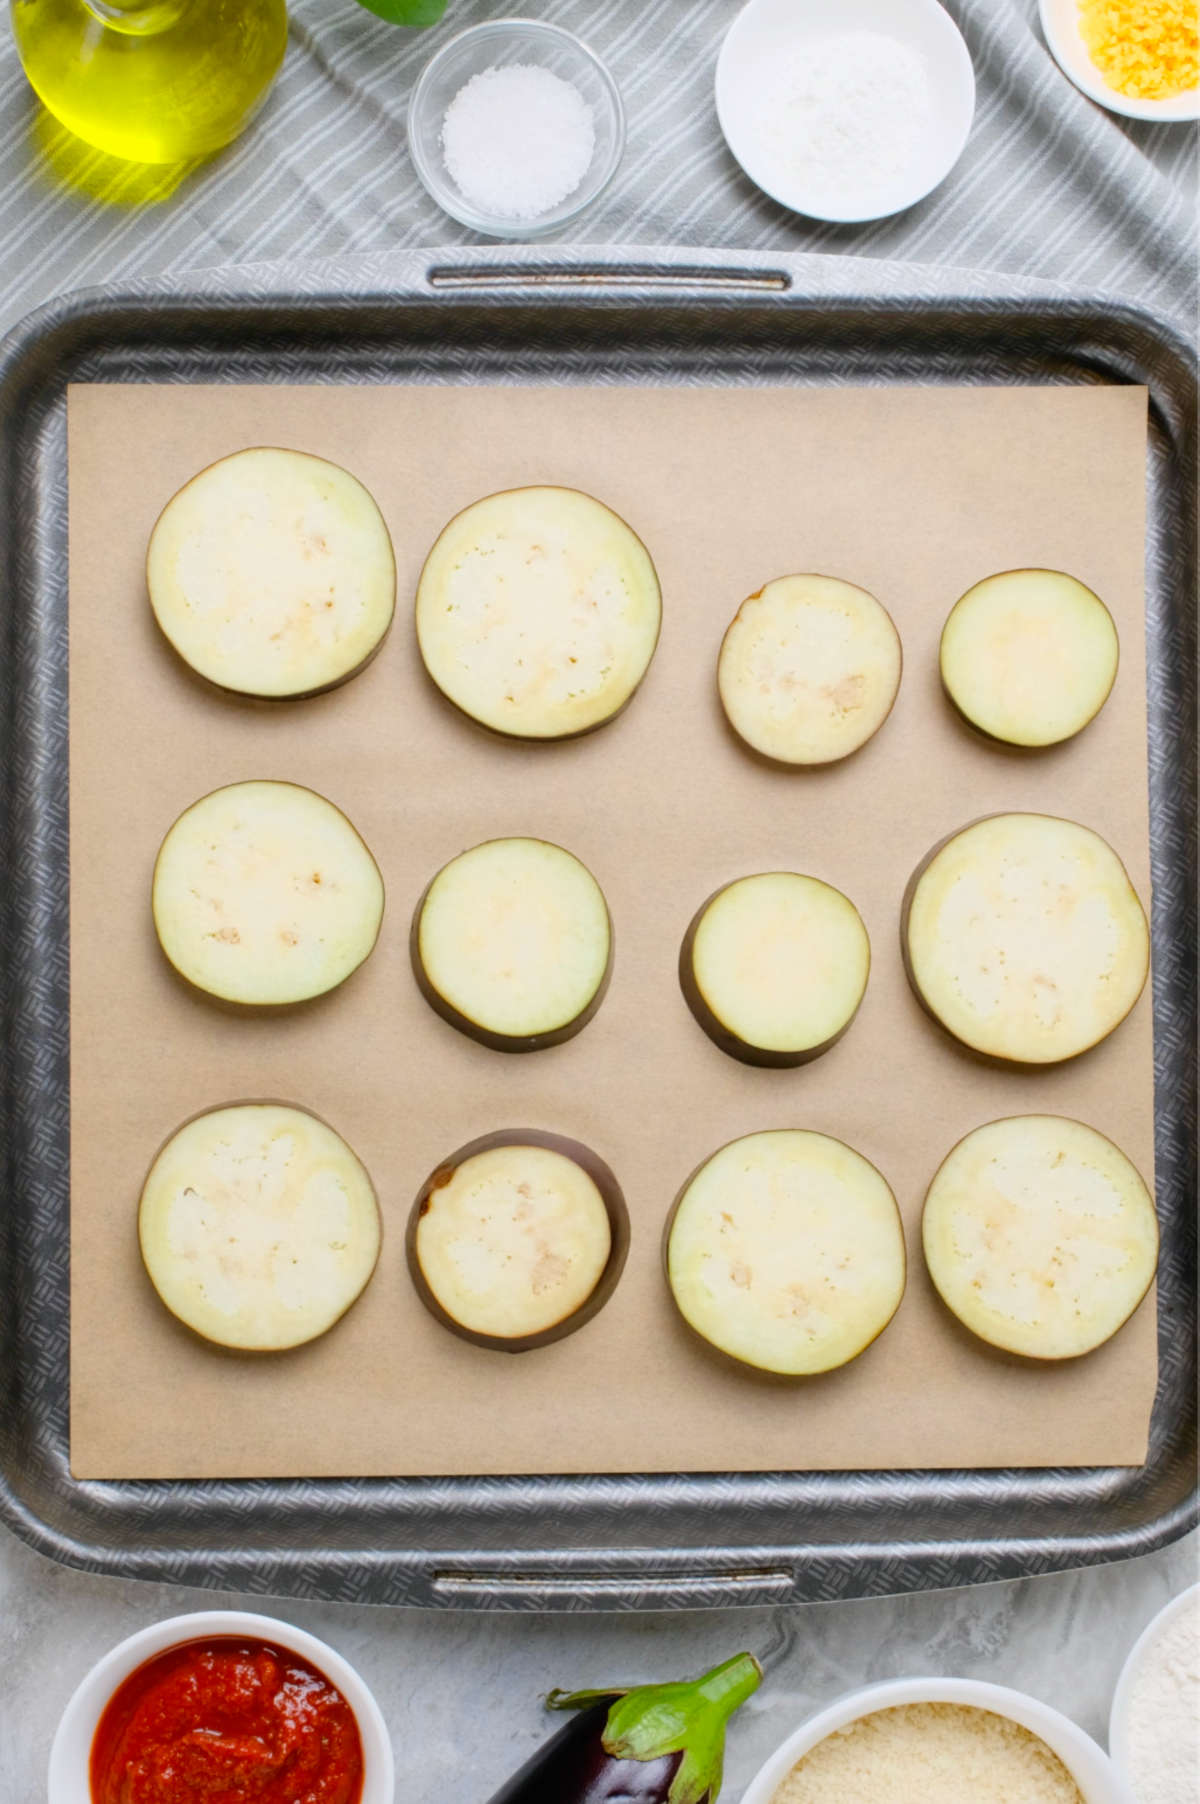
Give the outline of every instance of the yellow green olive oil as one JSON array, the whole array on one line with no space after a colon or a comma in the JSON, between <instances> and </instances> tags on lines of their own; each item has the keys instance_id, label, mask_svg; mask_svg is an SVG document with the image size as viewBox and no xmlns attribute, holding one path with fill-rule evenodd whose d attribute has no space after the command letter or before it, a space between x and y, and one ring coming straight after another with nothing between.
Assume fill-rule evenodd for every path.
<instances>
[{"instance_id":1,"label":"yellow green olive oil","mask_svg":"<svg viewBox=\"0 0 1200 1804\"><path fill-rule=\"evenodd\" d=\"M28 79L49 111L77 136L112 155L146 163L172 163L207 155L233 140L246 125L266 93L282 59L287 35L286 0L12 0L13 31Z\"/></svg>"}]
</instances>

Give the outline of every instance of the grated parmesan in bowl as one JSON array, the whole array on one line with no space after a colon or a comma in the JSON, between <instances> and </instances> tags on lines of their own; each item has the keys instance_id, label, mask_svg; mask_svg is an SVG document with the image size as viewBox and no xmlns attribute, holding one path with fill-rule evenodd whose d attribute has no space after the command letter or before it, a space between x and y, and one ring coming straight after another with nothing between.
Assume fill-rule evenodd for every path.
<instances>
[{"instance_id":1,"label":"grated parmesan in bowl","mask_svg":"<svg viewBox=\"0 0 1200 1804\"><path fill-rule=\"evenodd\" d=\"M1053 1708L1021 1692L979 1681L927 1678L891 1681L847 1695L798 1729L777 1751L747 1788L741 1804L897 1804L1056 1804L1132 1804L1128 1792L1110 1760L1085 1732Z\"/></svg>"}]
</instances>

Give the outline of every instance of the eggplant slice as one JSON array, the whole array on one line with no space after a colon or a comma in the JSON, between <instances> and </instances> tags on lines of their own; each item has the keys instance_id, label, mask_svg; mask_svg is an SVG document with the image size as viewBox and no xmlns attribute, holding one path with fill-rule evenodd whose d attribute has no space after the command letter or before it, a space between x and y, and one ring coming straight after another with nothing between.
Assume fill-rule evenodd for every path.
<instances>
[{"instance_id":1,"label":"eggplant slice","mask_svg":"<svg viewBox=\"0 0 1200 1804\"><path fill-rule=\"evenodd\" d=\"M644 677L658 642L662 593L647 549L627 524L602 503L578 491L559 487L529 487L500 492L476 502L449 521L430 552L418 583L415 626L422 658L433 683L465 714L498 733L519 738L554 740L586 733L608 722L626 705Z\"/></svg>"},{"instance_id":2,"label":"eggplant slice","mask_svg":"<svg viewBox=\"0 0 1200 1804\"><path fill-rule=\"evenodd\" d=\"M353 1151L335 1131L304 1109L277 1103L242 1103L214 1109L189 1121L166 1142L150 1169L141 1194L138 1223L141 1254L152 1284L166 1307L198 1335L223 1346L254 1351L282 1351L323 1335L360 1296L375 1269L381 1241L380 1209L369 1175Z\"/></svg>"},{"instance_id":3,"label":"eggplant slice","mask_svg":"<svg viewBox=\"0 0 1200 1804\"><path fill-rule=\"evenodd\" d=\"M844 580L813 574L778 577L743 602L724 637L718 660L718 692L726 715L735 732L757 752L775 761L793 765L819 765L844 758L861 747L882 726L894 703L901 677L902 647L890 615L870 593Z\"/></svg>"},{"instance_id":4,"label":"eggplant slice","mask_svg":"<svg viewBox=\"0 0 1200 1804\"><path fill-rule=\"evenodd\" d=\"M230 1002L251 1005L293 1004L319 995L341 984L373 950L383 917L384 889L378 866L355 829L333 804L309 789L278 781L252 781L221 788L193 804L171 827L158 854L152 885L153 918L161 947L176 970L195 987Z\"/></svg>"},{"instance_id":5,"label":"eggplant slice","mask_svg":"<svg viewBox=\"0 0 1200 1804\"><path fill-rule=\"evenodd\" d=\"M1116 627L1104 603L1078 580L1062 572L1036 568L1008 571L982 580L961 597L945 622L940 645L940 673L946 693L963 717L986 736L1016 746L1041 747L1058 743L1080 732L1100 711L1118 674L1119 647Z\"/></svg>"},{"instance_id":6,"label":"eggplant slice","mask_svg":"<svg viewBox=\"0 0 1200 1804\"><path fill-rule=\"evenodd\" d=\"M496 1050L529 1051L560 1043L580 1031L599 1007L611 968L612 936L609 913L599 885L584 865L565 849L537 838L508 838L484 842L454 859L435 876L417 907L410 943L417 982L433 1008L460 1031Z\"/></svg>"},{"instance_id":7,"label":"eggplant slice","mask_svg":"<svg viewBox=\"0 0 1200 1804\"><path fill-rule=\"evenodd\" d=\"M971 1332L993 1345L1030 1358L1053 1361L1081 1356L1108 1340L1130 1317L1150 1287L1157 1261L1158 1233L1154 1204L1143 1180L1125 1155L1105 1136L1078 1121L1050 1115L1026 1115L991 1122L973 1131L955 1146L936 1173L926 1197L922 1227L924 1252L931 1279L946 1305Z\"/></svg>"},{"instance_id":8,"label":"eggplant slice","mask_svg":"<svg viewBox=\"0 0 1200 1804\"><path fill-rule=\"evenodd\" d=\"M786 871L747 876L719 889L694 916L681 947L679 970L682 991L698 1023L722 1050L752 1065L784 1067L801 1064L827 1051L849 1026L865 992L870 966L870 946L865 927L854 905L838 890L815 878Z\"/></svg>"},{"instance_id":9,"label":"eggplant slice","mask_svg":"<svg viewBox=\"0 0 1200 1804\"><path fill-rule=\"evenodd\" d=\"M808 1130L779 1130L752 1134L727 1144L706 1161L685 1184L668 1219L665 1258L668 1286L685 1321L706 1341L734 1359L764 1371L791 1376L813 1375L841 1366L860 1354L885 1328L899 1306L906 1282L905 1241L895 1197L883 1177L867 1159L840 1141Z\"/></svg>"},{"instance_id":10,"label":"eggplant slice","mask_svg":"<svg viewBox=\"0 0 1200 1804\"><path fill-rule=\"evenodd\" d=\"M424 1304L443 1325L478 1346L517 1353L545 1345L576 1331L602 1307L615 1288L627 1254L629 1233L625 1202L611 1169L585 1146L561 1136L526 1129L491 1133L464 1146L430 1175L416 1198L410 1218L407 1245L411 1277Z\"/></svg>"},{"instance_id":11,"label":"eggplant slice","mask_svg":"<svg viewBox=\"0 0 1200 1804\"><path fill-rule=\"evenodd\" d=\"M166 638L193 671L225 690L271 699L296 698L331 688L353 676L375 655L391 623L395 607L396 571L392 543L378 506L360 482L341 467L299 451L267 447L240 451L205 468L169 501L150 535L146 580L153 612Z\"/></svg>"},{"instance_id":12,"label":"eggplant slice","mask_svg":"<svg viewBox=\"0 0 1200 1804\"><path fill-rule=\"evenodd\" d=\"M1016 813L983 817L936 846L910 880L903 908L902 948L910 982L927 1011L963 1044L993 1059L1030 1064L1053 1063L1080 1055L1112 1032L1129 1013L1144 987L1149 967L1149 932L1145 914L1121 861L1102 837L1078 823L1040 814Z\"/></svg>"}]
</instances>

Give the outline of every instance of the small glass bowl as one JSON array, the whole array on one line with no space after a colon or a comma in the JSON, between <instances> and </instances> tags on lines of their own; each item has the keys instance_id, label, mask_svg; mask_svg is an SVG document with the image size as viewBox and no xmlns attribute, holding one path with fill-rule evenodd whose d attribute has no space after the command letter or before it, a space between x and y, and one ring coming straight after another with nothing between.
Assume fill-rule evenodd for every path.
<instances>
[{"instance_id":1,"label":"small glass bowl","mask_svg":"<svg viewBox=\"0 0 1200 1804\"><path fill-rule=\"evenodd\" d=\"M411 158L423 185L443 210L461 223L488 236L519 240L538 238L564 226L584 211L609 184L621 160L625 138L625 117L619 92L607 69L587 46L566 30L538 21L517 18L484 22L457 35L430 59L414 88L408 112L408 139ZM447 106L471 77L492 67L535 63L575 85L591 109L596 137L591 163L579 186L557 206L529 220L478 212L458 189L447 172L441 145L441 129Z\"/></svg>"}]
</instances>

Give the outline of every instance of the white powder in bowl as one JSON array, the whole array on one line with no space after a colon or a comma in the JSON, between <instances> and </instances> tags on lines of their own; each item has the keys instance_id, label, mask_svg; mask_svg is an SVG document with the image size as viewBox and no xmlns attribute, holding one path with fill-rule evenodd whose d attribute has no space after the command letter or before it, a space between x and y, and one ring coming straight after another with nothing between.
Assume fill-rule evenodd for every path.
<instances>
[{"instance_id":1,"label":"white powder in bowl","mask_svg":"<svg viewBox=\"0 0 1200 1804\"><path fill-rule=\"evenodd\" d=\"M795 42L764 71L757 121L759 151L785 190L812 194L829 203L850 204L907 181L925 140L932 114L932 99L924 59L907 45L879 32L855 30Z\"/></svg>"},{"instance_id":2,"label":"white powder in bowl","mask_svg":"<svg viewBox=\"0 0 1200 1804\"><path fill-rule=\"evenodd\" d=\"M471 77L449 103L442 122L441 141L447 172L465 199L476 209L493 217L521 221L535 220L563 202L579 187L591 164L595 143L594 116L582 93L570 82L537 65L516 64L489 68Z\"/></svg>"},{"instance_id":3,"label":"white powder in bowl","mask_svg":"<svg viewBox=\"0 0 1200 1804\"><path fill-rule=\"evenodd\" d=\"M932 1702L899 1706L871 1713L830 1734L802 1757L774 1794L774 1804L965 1804L1085 1804L1081 1792L1058 1756L1036 1735L1011 1719L971 1706Z\"/></svg>"},{"instance_id":4,"label":"white powder in bowl","mask_svg":"<svg viewBox=\"0 0 1200 1804\"><path fill-rule=\"evenodd\" d=\"M1128 1775L1138 1804L1194 1804L1200 1792L1200 1588L1151 1637L1138 1656L1128 1696L1126 1730Z\"/></svg>"}]
</instances>

